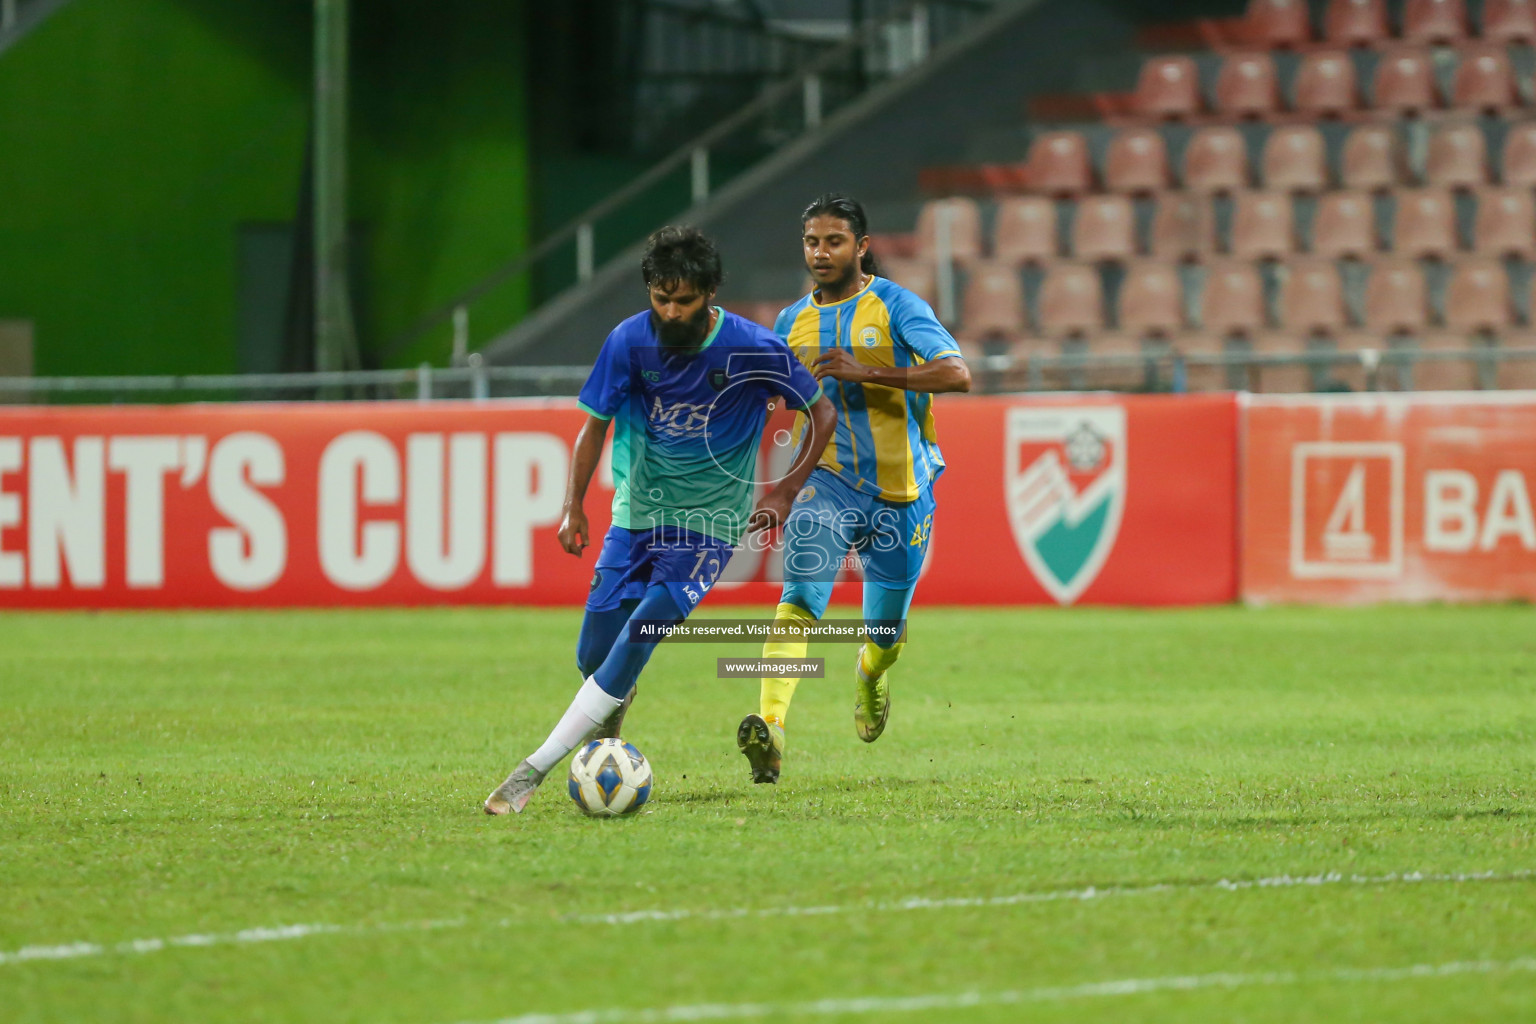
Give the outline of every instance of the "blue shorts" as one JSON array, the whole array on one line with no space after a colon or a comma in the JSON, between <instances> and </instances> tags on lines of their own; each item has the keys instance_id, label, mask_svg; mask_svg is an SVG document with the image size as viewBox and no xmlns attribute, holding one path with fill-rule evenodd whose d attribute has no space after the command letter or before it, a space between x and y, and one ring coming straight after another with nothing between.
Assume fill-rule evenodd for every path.
<instances>
[{"instance_id":1,"label":"blue shorts","mask_svg":"<svg viewBox=\"0 0 1536 1024\"><path fill-rule=\"evenodd\" d=\"M612 525L605 535L596 563L586 608L590 611L609 611L619 608L623 601L640 599L649 585L665 584L682 613L689 614L714 585L732 554L733 547L730 543L685 529L663 526L635 531Z\"/></svg>"},{"instance_id":2,"label":"blue shorts","mask_svg":"<svg viewBox=\"0 0 1536 1024\"><path fill-rule=\"evenodd\" d=\"M911 587L916 583L928 550L935 506L931 487L923 489L916 501L895 504L854 488L829 470L817 467L797 497L785 524L784 578L786 582L832 583L846 554L851 549L860 562L866 580L891 587ZM830 537L822 528L832 530Z\"/></svg>"}]
</instances>

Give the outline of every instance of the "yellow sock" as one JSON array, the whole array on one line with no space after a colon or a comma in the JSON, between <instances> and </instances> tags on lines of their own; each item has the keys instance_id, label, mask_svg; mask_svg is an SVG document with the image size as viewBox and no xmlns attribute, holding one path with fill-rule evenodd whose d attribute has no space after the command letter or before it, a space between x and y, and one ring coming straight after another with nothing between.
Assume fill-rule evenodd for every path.
<instances>
[{"instance_id":1,"label":"yellow sock","mask_svg":"<svg viewBox=\"0 0 1536 1024\"><path fill-rule=\"evenodd\" d=\"M862 645L859 662L860 668L867 679L874 680L885 673L898 660L906 642L896 642L887 649L867 641Z\"/></svg>"},{"instance_id":2,"label":"yellow sock","mask_svg":"<svg viewBox=\"0 0 1536 1024\"><path fill-rule=\"evenodd\" d=\"M789 705L799 681L799 677L763 677L761 681L760 712L763 718L771 723L783 726ZM776 639L764 643L761 657L805 658L809 644L803 640ZM792 603L780 603L776 609L775 624L790 622L813 623L817 619L808 611Z\"/></svg>"}]
</instances>

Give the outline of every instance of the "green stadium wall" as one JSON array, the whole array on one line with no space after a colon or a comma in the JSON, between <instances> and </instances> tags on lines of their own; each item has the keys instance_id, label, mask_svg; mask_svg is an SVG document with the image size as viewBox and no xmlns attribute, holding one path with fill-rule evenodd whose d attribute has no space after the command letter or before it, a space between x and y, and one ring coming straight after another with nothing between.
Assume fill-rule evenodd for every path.
<instances>
[{"instance_id":1,"label":"green stadium wall","mask_svg":"<svg viewBox=\"0 0 1536 1024\"><path fill-rule=\"evenodd\" d=\"M0 317L34 321L39 375L232 372L239 368L239 235L242 225L291 222L295 215L310 119L311 4L299 0L75 0L0 59ZM403 0L376 0L353 10L352 215L363 249L354 256L366 288L356 297L366 362L396 365L445 360L451 339L446 328L387 354L384 342L527 245L531 216L524 26L520 0L444 0L427 10ZM527 287L514 284L481 308L502 326L526 309Z\"/></svg>"}]
</instances>

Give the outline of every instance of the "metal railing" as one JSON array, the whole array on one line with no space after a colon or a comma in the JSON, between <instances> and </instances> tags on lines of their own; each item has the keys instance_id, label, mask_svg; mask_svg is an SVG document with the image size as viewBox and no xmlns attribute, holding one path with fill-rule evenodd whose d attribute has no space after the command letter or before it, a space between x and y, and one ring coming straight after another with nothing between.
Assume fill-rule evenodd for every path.
<instances>
[{"instance_id":1,"label":"metal railing","mask_svg":"<svg viewBox=\"0 0 1536 1024\"><path fill-rule=\"evenodd\" d=\"M856 98L874 84L907 73L927 61L936 47L997 6L989 0L923 0L901 4L889 18L868 23L844 43L833 47L646 170L622 188L597 203L454 298L433 310L384 345L384 359L392 358L435 329L455 323L464 340L461 351L475 347L467 339L471 307L500 288L533 272L559 253L574 257L575 283L590 282L599 266L599 226L622 213L634 214L642 199L651 226L704 201L736 175L722 169L713 155L748 130L756 128L760 137L745 147L764 156L779 145L819 128L834 109ZM671 184L683 203L662 204L655 194ZM854 89L849 82L853 65L865 68L861 89ZM628 232L611 248L615 253L641 237ZM870 62L863 58L872 48L882 51L886 59ZM763 136L771 137L774 147L764 148ZM671 214L662 211L663 205L672 205Z\"/></svg>"},{"instance_id":2,"label":"metal railing","mask_svg":"<svg viewBox=\"0 0 1536 1024\"><path fill-rule=\"evenodd\" d=\"M1421 363L1457 362L1473 364L1480 388L1495 389L1501 364L1536 360L1536 346L1474 348L1463 350L1372 349L1281 354L1238 352L1187 354L1175 350L1117 355L1060 354L1014 358L1007 355L984 355L970 359L975 393L1083 390L1174 392L1237 389L1266 391L1264 373L1269 369L1300 368L1312 372L1314 390L1343 390L1342 382L1328 374L1358 372L1363 391L1413 390L1413 369ZM74 403L86 400L124 402L375 400L421 401L575 396L591 370L587 366L492 367L472 353L467 366L443 369L425 365L412 369L283 374L0 378L0 404L23 405L38 402ZM1210 371L1200 388L1190 388L1191 374Z\"/></svg>"}]
</instances>

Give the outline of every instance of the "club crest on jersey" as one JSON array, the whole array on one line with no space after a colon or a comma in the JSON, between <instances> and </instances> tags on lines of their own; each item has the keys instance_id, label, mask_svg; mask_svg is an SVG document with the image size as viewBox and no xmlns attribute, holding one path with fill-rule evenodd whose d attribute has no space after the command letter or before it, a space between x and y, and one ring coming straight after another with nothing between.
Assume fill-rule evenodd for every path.
<instances>
[{"instance_id":1,"label":"club crest on jersey","mask_svg":"<svg viewBox=\"0 0 1536 1024\"><path fill-rule=\"evenodd\" d=\"M1123 406L1085 406L1081 407L1016 407L1007 412L1005 486L1010 526L1023 559L1038 582L1060 604L1072 604L1098 576L1115 544L1123 514L1126 492L1126 424Z\"/></svg>"},{"instance_id":2,"label":"club crest on jersey","mask_svg":"<svg viewBox=\"0 0 1536 1024\"><path fill-rule=\"evenodd\" d=\"M708 381L712 389L716 391L721 391L725 389L728 381L727 371L723 368L715 368L710 370L708 377Z\"/></svg>"},{"instance_id":3,"label":"club crest on jersey","mask_svg":"<svg viewBox=\"0 0 1536 1024\"><path fill-rule=\"evenodd\" d=\"M880 334L879 330L876 326L870 325L863 328L860 333L859 339L861 344L867 348L873 348L878 345L880 338Z\"/></svg>"}]
</instances>

